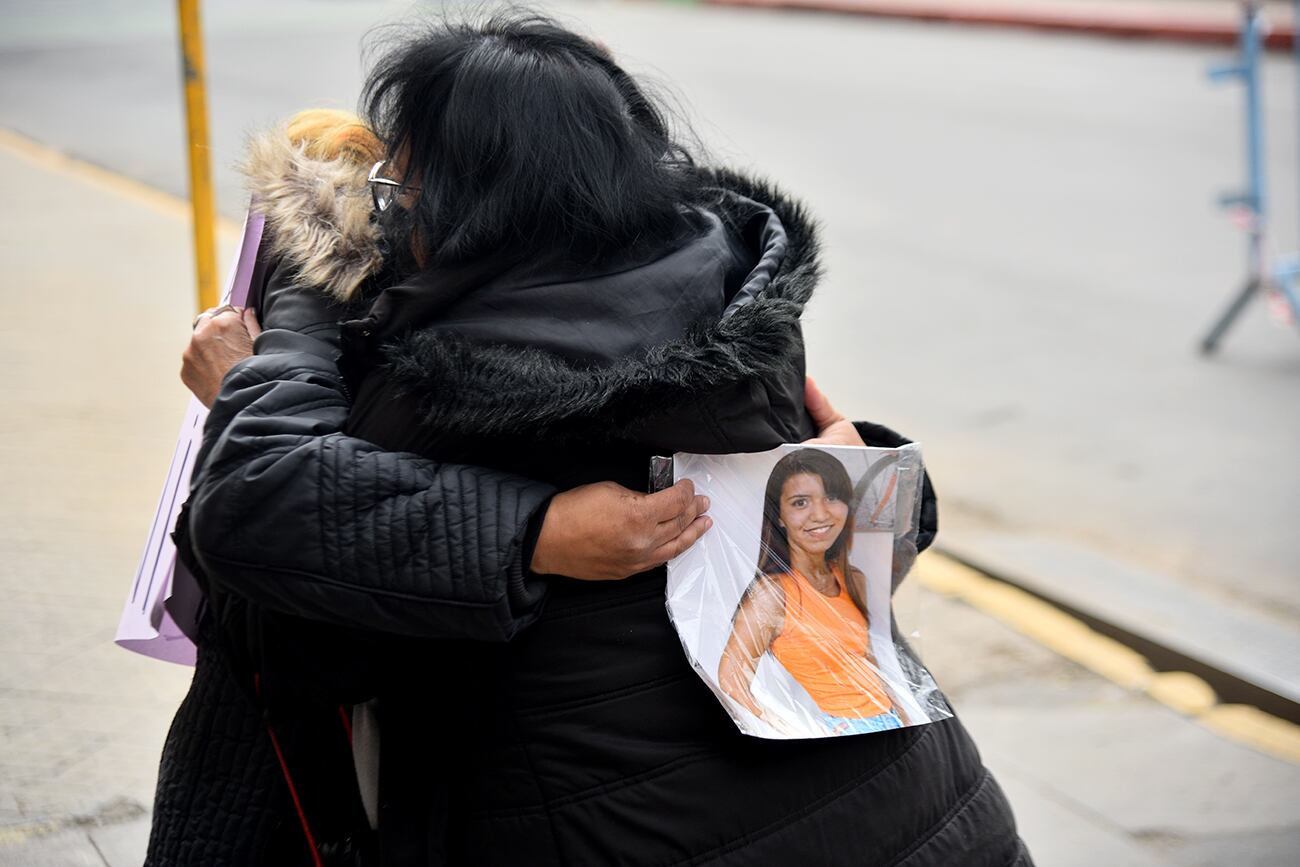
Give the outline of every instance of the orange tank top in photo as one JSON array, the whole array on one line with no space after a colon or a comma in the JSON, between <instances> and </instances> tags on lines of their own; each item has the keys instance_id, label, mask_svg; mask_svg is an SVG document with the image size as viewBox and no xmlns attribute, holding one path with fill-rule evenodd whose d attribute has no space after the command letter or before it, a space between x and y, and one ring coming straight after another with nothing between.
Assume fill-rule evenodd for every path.
<instances>
[{"instance_id":1,"label":"orange tank top in photo","mask_svg":"<svg viewBox=\"0 0 1300 867\"><path fill-rule=\"evenodd\" d=\"M868 656L869 644L868 625L866 619L849 594L839 570L834 570L838 591L837 596L829 597L819 592L797 571L770 576L779 581L784 597L784 622L782 630L770 646L771 653L809 694L824 713L849 718L866 718L889 712L893 704Z\"/></svg>"}]
</instances>

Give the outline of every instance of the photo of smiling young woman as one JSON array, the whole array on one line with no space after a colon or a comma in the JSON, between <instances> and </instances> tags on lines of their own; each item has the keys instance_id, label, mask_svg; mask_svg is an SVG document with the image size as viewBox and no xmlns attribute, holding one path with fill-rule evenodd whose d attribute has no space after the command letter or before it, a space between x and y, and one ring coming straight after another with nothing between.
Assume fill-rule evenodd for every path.
<instances>
[{"instance_id":1,"label":"photo of smiling young woman","mask_svg":"<svg viewBox=\"0 0 1300 867\"><path fill-rule=\"evenodd\" d=\"M760 660L769 654L816 704L819 725L829 734L860 734L902 727L910 723L907 706L884 675L872 644L866 574L850 562L855 526L854 485L839 459L819 449L803 448L783 456L771 471L766 485L757 573L738 603L717 670L719 689L747 711L779 731L790 731L789 724L755 697L753 685ZM862 503L859 507L879 511L878 503Z\"/></svg>"},{"instance_id":2,"label":"photo of smiling young woman","mask_svg":"<svg viewBox=\"0 0 1300 867\"><path fill-rule=\"evenodd\" d=\"M740 732L768 739L797 739L863 735L943 720L952 714L936 683L902 635L894 618L893 591L915 560L923 470L920 447L912 444L891 448L788 444L766 452L720 455L679 453L655 465L654 485L689 479L710 501L713 530L668 565L667 605L670 618L695 671L718 698ZM922 626L914 609L909 609L912 634Z\"/></svg>"}]
</instances>

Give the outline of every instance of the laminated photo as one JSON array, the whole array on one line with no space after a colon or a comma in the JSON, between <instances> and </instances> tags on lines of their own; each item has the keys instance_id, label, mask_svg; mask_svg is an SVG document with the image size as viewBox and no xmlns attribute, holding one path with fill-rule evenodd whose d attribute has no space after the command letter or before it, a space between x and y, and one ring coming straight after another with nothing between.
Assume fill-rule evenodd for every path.
<instances>
[{"instance_id":1,"label":"laminated photo","mask_svg":"<svg viewBox=\"0 0 1300 867\"><path fill-rule=\"evenodd\" d=\"M698 493L709 496L713 527L702 539L668 565L667 603L670 616L693 667L720 700L742 732L759 737L785 739L867 734L935 721L952 715L931 677L896 631L892 610L892 591L915 556L922 469L920 447L884 448L788 445L763 453L731 455L676 454L672 459L672 481L691 478Z\"/></svg>"}]
</instances>

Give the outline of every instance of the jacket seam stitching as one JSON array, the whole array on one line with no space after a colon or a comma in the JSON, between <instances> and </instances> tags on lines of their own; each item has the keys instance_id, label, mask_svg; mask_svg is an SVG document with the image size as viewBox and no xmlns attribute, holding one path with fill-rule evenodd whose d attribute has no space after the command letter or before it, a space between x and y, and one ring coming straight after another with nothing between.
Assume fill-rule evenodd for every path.
<instances>
[{"instance_id":1,"label":"jacket seam stitching","mask_svg":"<svg viewBox=\"0 0 1300 867\"><path fill-rule=\"evenodd\" d=\"M574 806L592 798L656 779L664 774L707 758L713 753L712 747L704 747L694 752L676 758L631 777L597 785L556 799L547 803L550 807L559 808ZM506 818L531 814L541 812L547 809L547 804L518 808L502 808L479 811L469 814L472 818L479 819Z\"/></svg>"},{"instance_id":2,"label":"jacket seam stitching","mask_svg":"<svg viewBox=\"0 0 1300 867\"><path fill-rule=\"evenodd\" d=\"M585 696L561 702L544 705L529 707L519 712L520 717L530 718L549 715L569 709L578 708L595 707L605 703L630 696L652 691L666 685L672 684L694 676L693 672L688 672L666 675L624 687L619 690L604 692L594 696Z\"/></svg>"},{"instance_id":3,"label":"jacket seam stitching","mask_svg":"<svg viewBox=\"0 0 1300 867\"><path fill-rule=\"evenodd\" d=\"M203 559L240 569L252 570L264 573L280 575L297 581L318 582L351 593L388 598L424 604L446 605L474 609L489 609L501 603L501 596L479 602L451 599L434 596L425 596L375 587L361 587L318 573L261 564L248 563L206 551L201 554Z\"/></svg>"},{"instance_id":4,"label":"jacket seam stitching","mask_svg":"<svg viewBox=\"0 0 1300 867\"><path fill-rule=\"evenodd\" d=\"M247 462L247 455L240 453L224 455L220 454L220 444L210 452L206 462L201 466L196 466L195 471L203 474L197 484L203 484L214 478L223 481L229 476L226 470L233 465L241 465ZM258 457L269 458L279 458L292 452L302 444L294 443L288 445L268 448L260 453Z\"/></svg>"},{"instance_id":5,"label":"jacket seam stitching","mask_svg":"<svg viewBox=\"0 0 1300 867\"><path fill-rule=\"evenodd\" d=\"M326 523L323 519L317 524L318 536L322 550L327 558L327 562L337 562L338 558L335 553L334 546L331 538L333 534L327 532ZM326 492L324 483L316 486L316 503L317 513L323 516L332 514L332 511L326 508ZM328 442L322 442L322 462L327 463L334 459L333 449L330 448Z\"/></svg>"},{"instance_id":6,"label":"jacket seam stitching","mask_svg":"<svg viewBox=\"0 0 1300 867\"><path fill-rule=\"evenodd\" d=\"M709 851L672 863L671 867L685 867L689 865L699 865L727 854L742 846L756 842L808 818L874 779L908 755L919 744L931 735L931 726L927 725L908 744L895 755L879 763L811 804L773 821L763 828L745 834Z\"/></svg>"},{"instance_id":7,"label":"jacket seam stitching","mask_svg":"<svg viewBox=\"0 0 1300 867\"><path fill-rule=\"evenodd\" d=\"M544 786L542 777L538 772L533 758L528 739L524 734L524 730L519 724L517 712L514 712L515 725L520 734L520 746L529 768L529 772L537 787L538 794L542 797L541 811L546 820L551 839L553 850L560 864L569 864L561 845L560 838L550 804L550 800Z\"/></svg>"},{"instance_id":8,"label":"jacket seam stitching","mask_svg":"<svg viewBox=\"0 0 1300 867\"><path fill-rule=\"evenodd\" d=\"M949 810L920 837L888 863L885 867L898 867L920 851L941 832L958 816L968 808L978 795L987 785L991 778L989 771L985 768L980 777L958 800Z\"/></svg>"}]
</instances>

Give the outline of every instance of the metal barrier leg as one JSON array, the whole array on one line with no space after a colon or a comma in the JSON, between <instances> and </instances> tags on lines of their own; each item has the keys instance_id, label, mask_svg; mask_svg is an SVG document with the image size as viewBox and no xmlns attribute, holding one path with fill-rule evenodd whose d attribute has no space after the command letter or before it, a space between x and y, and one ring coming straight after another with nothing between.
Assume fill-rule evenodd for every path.
<instances>
[{"instance_id":1,"label":"metal barrier leg","mask_svg":"<svg viewBox=\"0 0 1300 867\"><path fill-rule=\"evenodd\" d=\"M1221 338L1250 300L1262 288L1262 282L1259 277L1251 277L1246 283L1202 341L1201 346L1201 354L1208 355L1214 353Z\"/></svg>"}]
</instances>

